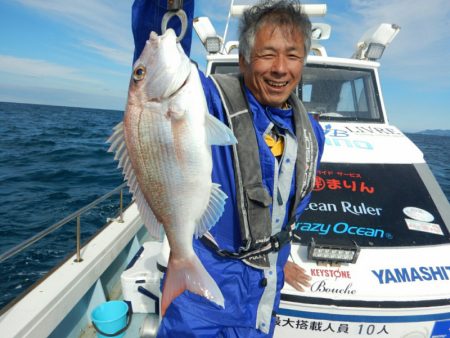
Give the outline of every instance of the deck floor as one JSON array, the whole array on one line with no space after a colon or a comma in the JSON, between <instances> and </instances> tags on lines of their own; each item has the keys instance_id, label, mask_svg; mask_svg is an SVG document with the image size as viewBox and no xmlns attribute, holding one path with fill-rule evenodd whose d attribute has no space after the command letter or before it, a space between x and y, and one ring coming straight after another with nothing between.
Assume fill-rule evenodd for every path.
<instances>
[{"instance_id":1,"label":"deck floor","mask_svg":"<svg viewBox=\"0 0 450 338\"><path fill-rule=\"evenodd\" d=\"M129 327L126 331L124 338L154 338L144 333L143 334L141 329L147 316L157 316L154 314L134 313ZM92 325L89 325L85 331L79 338L96 338L97 336L96 331Z\"/></svg>"}]
</instances>

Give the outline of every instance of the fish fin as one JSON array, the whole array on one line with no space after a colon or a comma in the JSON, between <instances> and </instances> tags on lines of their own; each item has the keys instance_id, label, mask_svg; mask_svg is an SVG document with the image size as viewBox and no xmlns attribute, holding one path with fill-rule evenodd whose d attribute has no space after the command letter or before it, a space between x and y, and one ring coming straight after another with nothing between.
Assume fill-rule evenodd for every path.
<instances>
[{"instance_id":1,"label":"fish fin","mask_svg":"<svg viewBox=\"0 0 450 338\"><path fill-rule=\"evenodd\" d=\"M210 198L209 202L203 214L197 223L194 233L195 237L197 238L201 237L215 225L223 213L227 196L220 188L220 184L212 183Z\"/></svg>"},{"instance_id":2,"label":"fish fin","mask_svg":"<svg viewBox=\"0 0 450 338\"><path fill-rule=\"evenodd\" d=\"M161 307L161 315L164 316L167 309L175 298L186 290L204 297L222 307L224 307L224 298L221 291L216 283L204 267L196 255L194 254L187 258L177 260L173 259L172 253L169 258L168 266L162 294Z\"/></svg>"},{"instance_id":3,"label":"fish fin","mask_svg":"<svg viewBox=\"0 0 450 338\"><path fill-rule=\"evenodd\" d=\"M237 140L234 135L231 129L211 114L206 114L206 123L207 143L210 145L229 145L236 144Z\"/></svg>"},{"instance_id":4,"label":"fish fin","mask_svg":"<svg viewBox=\"0 0 450 338\"><path fill-rule=\"evenodd\" d=\"M117 150L122 143L124 142L123 129L123 122L119 122L115 127L113 127L114 132L113 133L108 139L105 143L111 143L111 145L109 149L108 148L108 152L112 152Z\"/></svg>"},{"instance_id":5,"label":"fish fin","mask_svg":"<svg viewBox=\"0 0 450 338\"><path fill-rule=\"evenodd\" d=\"M122 171L135 201L142 221L148 230L150 235L158 240L162 240L163 236L163 227L157 220L154 214L148 204L139 186L132 166L128 155L123 132L123 122L121 122L114 127L114 131L110 138L106 141L112 144L108 150L110 152L115 152L116 156L115 159L119 161L119 168L122 168Z\"/></svg>"}]
</instances>

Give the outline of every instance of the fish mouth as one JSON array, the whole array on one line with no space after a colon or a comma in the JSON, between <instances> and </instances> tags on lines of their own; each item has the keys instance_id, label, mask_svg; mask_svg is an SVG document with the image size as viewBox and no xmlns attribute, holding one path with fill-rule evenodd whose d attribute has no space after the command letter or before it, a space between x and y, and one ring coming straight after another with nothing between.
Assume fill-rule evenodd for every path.
<instances>
[{"instance_id":1,"label":"fish mouth","mask_svg":"<svg viewBox=\"0 0 450 338\"><path fill-rule=\"evenodd\" d=\"M175 96L185 87L188 82L189 79L191 75L189 72L189 74L186 78L185 80L179 88L174 92L168 96L169 99L173 98Z\"/></svg>"},{"instance_id":2,"label":"fish mouth","mask_svg":"<svg viewBox=\"0 0 450 338\"><path fill-rule=\"evenodd\" d=\"M186 86L191 75L192 74L189 74L180 87L170 94L171 95L160 97L155 97L148 100L148 102L154 102L159 103L163 101L164 100L169 100L176 96L179 92L181 92L184 87Z\"/></svg>"}]
</instances>

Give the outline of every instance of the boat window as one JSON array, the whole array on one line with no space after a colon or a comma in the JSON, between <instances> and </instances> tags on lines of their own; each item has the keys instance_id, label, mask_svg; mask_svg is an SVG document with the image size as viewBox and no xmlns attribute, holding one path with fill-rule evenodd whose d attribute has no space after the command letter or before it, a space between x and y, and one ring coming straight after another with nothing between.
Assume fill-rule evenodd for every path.
<instances>
[{"instance_id":1,"label":"boat window","mask_svg":"<svg viewBox=\"0 0 450 338\"><path fill-rule=\"evenodd\" d=\"M376 89L373 70L327 66L311 65L307 65L304 69L301 84L298 91L301 98L308 112L320 114L320 120L352 121L373 122L383 122L378 96Z\"/></svg>"},{"instance_id":2,"label":"boat window","mask_svg":"<svg viewBox=\"0 0 450 338\"><path fill-rule=\"evenodd\" d=\"M237 62L232 62L234 63L228 62L213 62L211 66L211 74L219 74L238 73L239 71L239 66Z\"/></svg>"},{"instance_id":3,"label":"boat window","mask_svg":"<svg viewBox=\"0 0 450 338\"><path fill-rule=\"evenodd\" d=\"M314 189L309 204L294 227L301 244L308 245L313 237L316 242L324 241L332 243L343 242L356 243L362 247L390 247L432 245L450 243L450 234L440 210L435 204L436 196L431 196L430 191L416 166L412 164L374 164L338 163L322 163L317 175Z\"/></svg>"}]
</instances>

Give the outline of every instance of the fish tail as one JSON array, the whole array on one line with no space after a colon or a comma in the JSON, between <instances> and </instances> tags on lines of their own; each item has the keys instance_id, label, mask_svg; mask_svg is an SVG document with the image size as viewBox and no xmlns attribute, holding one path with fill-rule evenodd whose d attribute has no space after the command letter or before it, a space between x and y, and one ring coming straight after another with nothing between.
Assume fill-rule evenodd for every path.
<instances>
[{"instance_id":1,"label":"fish tail","mask_svg":"<svg viewBox=\"0 0 450 338\"><path fill-rule=\"evenodd\" d=\"M167 273L162 293L161 310L161 315L164 316L167 309L174 299L186 290L190 291L204 297L222 307L224 307L224 298L218 286L206 270L196 255L192 255L189 259L185 259L176 261L169 257Z\"/></svg>"}]
</instances>

